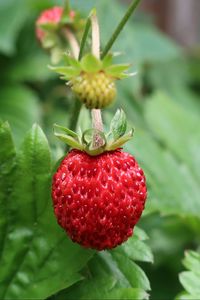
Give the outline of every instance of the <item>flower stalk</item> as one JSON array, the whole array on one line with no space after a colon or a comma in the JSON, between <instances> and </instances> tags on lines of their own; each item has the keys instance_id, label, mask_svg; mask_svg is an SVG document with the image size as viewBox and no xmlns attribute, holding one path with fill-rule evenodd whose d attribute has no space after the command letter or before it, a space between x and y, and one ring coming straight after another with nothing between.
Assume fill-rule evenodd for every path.
<instances>
[{"instance_id":1,"label":"flower stalk","mask_svg":"<svg viewBox=\"0 0 200 300\"><path fill-rule=\"evenodd\" d=\"M78 59L80 51L80 48L77 40L75 36L71 31L69 28L65 28L64 31L64 33L70 45L71 50L74 57L74 58Z\"/></svg>"},{"instance_id":2,"label":"flower stalk","mask_svg":"<svg viewBox=\"0 0 200 300\"><path fill-rule=\"evenodd\" d=\"M91 16L92 36L92 54L98 59L100 59L100 32L98 20L96 13L94 10ZM91 110L92 120L92 124L93 128L103 132L103 125L101 111L100 109L93 109ZM94 134L93 141L93 146L94 148L98 148L99 146L103 145L103 141L99 134Z\"/></svg>"},{"instance_id":3,"label":"flower stalk","mask_svg":"<svg viewBox=\"0 0 200 300\"><path fill-rule=\"evenodd\" d=\"M109 51L113 45L119 35L123 29L129 19L133 13L140 2L142 0L133 0L124 16L123 17L119 24L112 35L110 39L106 45L102 53L101 57L103 58Z\"/></svg>"}]
</instances>

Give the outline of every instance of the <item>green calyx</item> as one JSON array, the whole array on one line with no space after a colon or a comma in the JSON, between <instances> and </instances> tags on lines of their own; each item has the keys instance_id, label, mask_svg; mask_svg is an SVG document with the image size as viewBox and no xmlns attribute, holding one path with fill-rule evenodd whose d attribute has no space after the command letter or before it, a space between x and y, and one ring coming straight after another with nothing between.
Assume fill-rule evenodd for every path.
<instances>
[{"instance_id":1,"label":"green calyx","mask_svg":"<svg viewBox=\"0 0 200 300\"><path fill-rule=\"evenodd\" d=\"M127 132L127 122L125 114L123 110L119 109L116 113L111 122L109 132L105 133L98 130L94 128L87 130L78 134L71 130L60 125L54 124L54 132L55 136L68 145L72 148L80 150L85 152L91 156L96 156L108 151L113 151L121 147L128 141L133 137L134 130L133 128Z\"/></svg>"},{"instance_id":2,"label":"green calyx","mask_svg":"<svg viewBox=\"0 0 200 300\"><path fill-rule=\"evenodd\" d=\"M89 73L93 74L96 73L103 72L109 76L114 79L119 79L126 78L132 75L132 74L125 73L128 69L130 65L128 64L113 64L113 54L107 54L102 60L95 57L93 54L89 53L82 57L80 61L74 58L67 54L64 54L64 59L66 63L66 66L49 67L56 72L61 75L61 78L67 81L71 80L79 76L84 73Z\"/></svg>"}]
</instances>

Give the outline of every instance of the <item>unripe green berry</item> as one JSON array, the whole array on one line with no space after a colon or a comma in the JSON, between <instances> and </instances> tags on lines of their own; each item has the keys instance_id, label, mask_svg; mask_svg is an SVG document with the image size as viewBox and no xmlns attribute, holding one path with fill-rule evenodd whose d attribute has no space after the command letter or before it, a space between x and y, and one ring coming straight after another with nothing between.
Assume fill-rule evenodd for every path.
<instances>
[{"instance_id":1,"label":"unripe green berry","mask_svg":"<svg viewBox=\"0 0 200 300\"><path fill-rule=\"evenodd\" d=\"M70 81L71 85L73 91L83 103L85 103L86 107L91 109L92 108L100 109L105 107L111 104L114 100L115 99L116 93L115 83L113 78L102 71L101 71L97 73L87 73L85 72L80 74L79 76L74 78Z\"/></svg>"}]
</instances>

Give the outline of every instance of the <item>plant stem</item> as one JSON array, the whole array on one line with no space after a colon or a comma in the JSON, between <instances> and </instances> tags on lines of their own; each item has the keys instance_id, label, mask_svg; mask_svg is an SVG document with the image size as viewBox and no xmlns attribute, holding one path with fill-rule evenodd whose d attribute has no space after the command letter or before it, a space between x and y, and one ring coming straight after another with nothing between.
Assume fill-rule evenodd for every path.
<instances>
[{"instance_id":1,"label":"plant stem","mask_svg":"<svg viewBox=\"0 0 200 300\"><path fill-rule=\"evenodd\" d=\"M99 59L100 57L100 33L98 19L96 13L96 11L93 11L93 14L91 16L92 34L92 54L95 56Z\"/></svg>"},{"instance_id":2,"label":"plant stem","mask_svg":"<svg viewBox=\"0 0 200 300\"><path fill-rule=\"evenodd\" d=\"M69 123L69 127L72 131L76 131L76 128L79 116L81 110L82 104L78 99L74 99L74 104L73 109L71 115L71 117Z\"/></svg>"},{"instance_id":3,"label":"plant stem","mask_svg":"<svg viewBox=\"0 0 200 300\"><path fill-rule=\"evenodd\" d=\"M78 59L79 55L80 49L79 45L74 35L71 31L70 29L66 28L65 29L65 35L70 45L70 47L72 51L74 58Z\"/></svg>"},{"instance_id":4,"label":"plant stem","mask_svg":"<svg viewBox=\"0 0 200 300\"><path fill-rule=\"evenodd\" d=\"M99 60L100 56L100 33L98 19L95 11L94 10L91 16L92 34L92 54L98 58ZM101 110L97 109L92 109L91 111L93 128L95 128L101 131L103 131L103 126L101 114Z\"/></svg>"},{"instance_id":5,"label":"plant stem","mask_svg":"<svg viewBox=\"0 0 200 300\"><path fill-rule=\"evenodd\" d=\"M69 13L70 11L70 1L69 0L65 0L64 2L64 6L65 12Z\"/></svg>"},{"instance_id":6,"label":"plant stem","mask_svg":"<svg viewBox=\"0 0 200 300\"><path fill-rule=\"evenodd\" d=\"M96 13L96 11L93 11L93 14L91 15L92 35L92 54L95 56L99 59L100 59L100 33L98 19ZM93 128L99 130L99 131L103 131L103 125L101 111L100 109L93 109L91 110L92 122ZM100 147L103 143L103 141L100 135L98 134L94 134L93 139L93 147L96 148Z\"/></svg>"},{"instance_id":7,"label":"plant stem","mask_svg":"<svg viewBox=\"0 0 200 300\"><path fill-rule=\"evenodd\" d=\"M82 105L82 104L79 100L75 98L74 101L74 106L72 110L71 117L69 123L69 128L74 131L76 130L77 123ZM65 35L70 45L71 50L74 57L74 58L78 59L80 50L80 48L75 36L74 35L69 29L65 29ZM68 145L66 148L66 151L68 151L70 147Z\"/></svg>"},{"instance_id":8,"label":"plant stem","mask_svg":"<svg viewBox=\"0 0 200 300\"><path fill-rule=\"evenodd\" d=\"M103 132L103 125L101 111L100 109L93 109L91 110L92 120L92 127L96 129L98 129L98 130Z\"/></svg>"},{"instance_id":9,"label":"plant stem","mask_svg":"<svg viewBox=\"0 0 200 300\"><path fill-rule=\"evenodd\" d=\"M90 18L88 18L86 23L85 28L81 42L80 47L79 56L78 58L80 61L83 55L83 52L86 42L88 34L90 29L91 23Z\"/></svg>"},{"instance_id":10,"label":"plant stem","mask_svg":"<svg viewBox=\"0 0 200 300\"><path fill-rule=\"evenodd\" d=\"M138 5L141 0L133 0L126 13L117 27L110 39L106 45L101 56L102 58L106 55L113 45L120 33L123 29L130 17Z\"/></svg>"}]
</instances>

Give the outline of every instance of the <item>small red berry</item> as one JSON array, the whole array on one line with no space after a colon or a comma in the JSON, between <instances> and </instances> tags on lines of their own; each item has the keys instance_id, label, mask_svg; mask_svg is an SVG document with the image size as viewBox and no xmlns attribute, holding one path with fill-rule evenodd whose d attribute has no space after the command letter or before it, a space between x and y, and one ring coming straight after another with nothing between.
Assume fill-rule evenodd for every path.
<instances>
[{"instance_id":1,"label":"small red berry","mask_svg":"<svg viewBox=\"0 0 200 300\"><path fill-rule=\"evenodd\" d=\"M36 25L37 25L36 30L36 35L39 41L42 41L45 35L45 31L38 26L40 25L47 24L51 24L56 25L60 22L63 12L63 8L58 6L55 6L55 7L48 9L42 12L38 19L37 18Z\"/></svg>"},{"instance_id":2,"label":"small red berry","mask_svg":"<svg viewBox=\"0 0 200 300\"><path fill-rule=\"evenodd\" d=\"M84 152L76 150L72 150L64 159L53 178L52 193L55 214L61 227L63 227L71 239L76 242L85 247L100 250L113 248L127 240L133 233L133 229L135 225L139 220L145 204L147 192L144 173L133 156L120 150L116 150L112 152L106 152L98 156L90 156Z\"/></svg>"}]
</instances>

